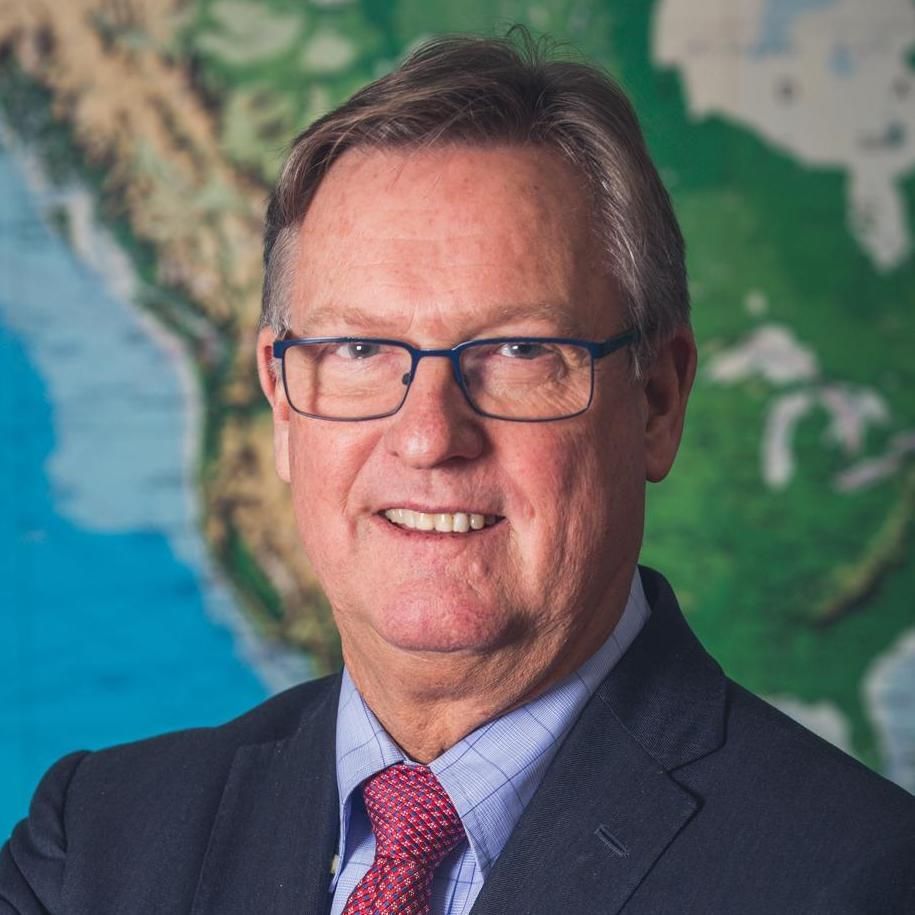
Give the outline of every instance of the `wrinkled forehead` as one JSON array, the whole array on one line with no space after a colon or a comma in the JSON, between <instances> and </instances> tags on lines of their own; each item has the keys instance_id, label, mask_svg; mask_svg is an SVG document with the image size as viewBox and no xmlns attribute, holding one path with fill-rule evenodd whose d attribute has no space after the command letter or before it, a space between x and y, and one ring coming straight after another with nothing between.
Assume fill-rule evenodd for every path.
<instances>
[{"instance_id":1,"label":"wrinkled forehead","mask_svg":"<svg viewBox=\"0 0 915 915\"><path fill-rule=\"evenodd\" d=\"M306 218L306 223L325 222L342 213L357 215L367 227L376 218L386 219L409 206L426 206L429 215L443 211L448 222L469 217L489 228L500 219L499 204L510 203L521 219L533 219L551 225L560 221L566 224L590 213L587 177L548 146L503 144L476 145L451 143L424 147L355 148L346 152L336 161L318 187ZM490 204L491 219L474 206L482 197Z\"/></svg>"},{"instance_id":2,"label":"wrinkled forehead","mask_svg":"<svg viewBox=\"0 0 915 915\"><path fill-rule=\"evenodd\" d=\"M535 146L449 146L420 149L350 150L333 165L313 198L296 240L293 303L293 324L312 324L337 310L375 314L391 323L413 324L419 314L445 322L485 322L497 313L504 318L515 307L526 312L539 309L546 318L552 305L561 324L593 324L591 312L599 300L608 298L609 277L600 268L586 177L553 150Z\"/></svg>"}]
</instances>

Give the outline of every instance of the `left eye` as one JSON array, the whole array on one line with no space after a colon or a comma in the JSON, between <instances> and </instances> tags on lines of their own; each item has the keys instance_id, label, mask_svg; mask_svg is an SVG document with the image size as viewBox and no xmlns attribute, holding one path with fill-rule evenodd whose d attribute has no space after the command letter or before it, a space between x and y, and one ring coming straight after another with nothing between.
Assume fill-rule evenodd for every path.
<instances>
[{"instance_id":1,"label":"left eye","mask_svg":"<svg viewBox=\"0 0 915 915\"><path fill-rule=\"evenodd\" d=\"M503 355L515 359L531 360L544 355L547 353L547 347L543 344L534 342L522 341L515 341L502 344L498 351L500 355Z\"/></svg>"},{"instance_id":2,"label":"left eye","mask_svg":"<svg viewBox=\"0 0 915 915\"><path fill-rule=\"evenodd\" d=\"M357 360L362 360L367 359L378 354L380 350L379 344L359 341L345 343L341 345L338 350L338 354L344 359Z\"/></svg>"}]
</instances>

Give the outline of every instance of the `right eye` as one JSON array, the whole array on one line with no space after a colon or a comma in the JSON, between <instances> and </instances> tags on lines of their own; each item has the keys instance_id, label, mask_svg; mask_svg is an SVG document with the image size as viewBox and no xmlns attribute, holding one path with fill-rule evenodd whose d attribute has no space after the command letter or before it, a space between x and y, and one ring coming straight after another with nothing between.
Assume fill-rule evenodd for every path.
<instances>
[{"instance_id":1,"label":"right eye","mask_svg":"<svg viewBox=\"0 0 915 915\"><path fill-rule=\"evenodd\" d=\"M372 357L378 354L381 348L380 344L364 341L352 341L338 345L335 354L346 360L364 360Z\"/></svg>"},{"instance_id":2,"label":"right eye","mask_svg":"<svg viewBox=\"0 0 915 915\"><path fill-rule=\"evenodd\" d=\"M525 360L534 360L548 354L548 348L544 345L538 342L520 340L508 342L502 345L497 351L500 355L506 356L507 358Z\"/></svg>"}]
</instances>

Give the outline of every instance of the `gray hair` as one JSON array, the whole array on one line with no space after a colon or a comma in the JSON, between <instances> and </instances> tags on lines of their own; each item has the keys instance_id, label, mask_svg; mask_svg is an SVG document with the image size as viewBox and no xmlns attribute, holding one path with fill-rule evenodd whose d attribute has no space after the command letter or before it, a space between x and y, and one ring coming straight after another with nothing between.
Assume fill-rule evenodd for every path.
<instances>
[{"instance_id":1,"label":"gray hair","mask_svg":"<svg viewBox=\"0 0 915 915\"><path fill-rule=\"evenodd\" d=\"M683 239L667 193L647 151L636 114L620 87L606 73L586 63L552 58L547 47L516 26L505 38L443 37L421 44L393 71L358 91L344 104L317 120L294 140L268 205L264 243L265 274L261 323L281 334L288 331L296 237L312 198L333 163L350 148L422 147L437 144L533 144L555 149L586 176L592 197L594 226L610 272L622 290L630 325L641 333L633 361L636 374L650 362L656 345L690 320Z\"/></svg>"}]
</instances>

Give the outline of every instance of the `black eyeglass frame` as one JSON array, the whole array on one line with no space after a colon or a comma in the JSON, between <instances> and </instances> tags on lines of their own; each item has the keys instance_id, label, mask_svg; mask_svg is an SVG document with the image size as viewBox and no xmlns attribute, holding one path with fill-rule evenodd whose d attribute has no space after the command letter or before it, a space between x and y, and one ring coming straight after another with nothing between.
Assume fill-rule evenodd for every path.
<instances>
[{"instance_id":1,"label":"black eyeglass frame","mask_svg":"<svg viewBox=\"0 0 915 915\"><path fill-rule=\"evenodd\" d=\"M449 359L455 380L472 410L483 417L511 422L553 422L576 417L587 411L592 404L594 392L595 362L625 347L633 345L640 340L638 329L631 329L602 341L594 341L562 337L513 336L473 339L445 349L422 349L400 340L384 338L343 336L287 338L274 340L272 347L273 357L281 361L281 373L288 404L295 412L306 417L333 422L361 422L385 418L396 414L403 406L421 360L428 357L441 357ZM577 345L590 353L590 383L588 400L585 406L573 413L555 417L524 418L499 415L482 410L473 402L460 363L460 355L472 347L505 343L545 343ZM375 344L399 347L411 355L411 368L405 376L403 396L395 408L385 412L362 417L333 417L310 413L296 408L290 397L286 377L285 353L295 346L327 343L356 343Z\"/></svg>"}]
</instances>

